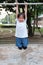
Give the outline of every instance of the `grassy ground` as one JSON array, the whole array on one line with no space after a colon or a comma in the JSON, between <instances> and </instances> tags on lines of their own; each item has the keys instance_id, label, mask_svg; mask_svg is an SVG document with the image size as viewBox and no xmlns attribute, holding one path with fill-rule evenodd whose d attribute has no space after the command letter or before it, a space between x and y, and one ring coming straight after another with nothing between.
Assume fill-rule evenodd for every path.
<instances>
[{"instance_id":1,"label":"grassy ground","mask_svg":"<svg viewBox=\"0 0 43 65\"><path fill-rule=\"evenodd\" d=\"M0 28L0 35L7 35L5 34L11 35L12 33L12 36L15 32L15 28ZM43 34L43 28L40 28L41 33ZM38 29L34 29L36 30L34 31L39 33Z\"/></svg>"},{"instance_id":2,"label":"grassy ground","mask_svg":"<svg viewBox=\"0 0 43 65\"><path fill-rule=\"evenodd\" d=\"M15 34L15 28L1 28L0 26L0 37L3 36L10 36ZM38 29L35 29L35 33L38 33L39 35L39 33ZM43 34L43 28L40 28L41 33Z\"/></svg>"},{"instance_id":3,"label":"grassy ground","mask_svg":"<svg viewBox=\"0 0 43 65\"><path fill-rule=\"evenodd\" d=\"M5 33L10 32L12 32L10 31L15 32L15 28L0 28L0 32L4 32L2 33L7 32Z\"/></svg>"},{"instance_id":4,"label":"grassy ground","mask_svg":"<svg viewBox=\"0 0 43 65\"><path fill-rule=\"evenodd\" d=\"M40 31L43 32L43 28L40 28ZM38 32L38 29L35 29L36 32Z\"/></svg>"},{"instance_id":5,"label":"grassy ground","mask_svg":"<svg viewBox=\"0 0 43 65\"><path fill-rule=\"evenodd\" d=\"M1 28L0 26L0 31L1 31L5 32L6 30L6 32L12 30L12 32L15 32L15 28ZM43 28L40 28L40 31L43 32ZM35 32L38 32L38 29L35 29Z\"/></svg>"},{"instance_id":6,"label":"grassy ground","mask_svg":"<svg viewBox=\"0 0 43 65\"><path fill-rule=\"evenodd\" d=\"M15 28L0 28L0 44L14 44L15 42ZM34 42L35 44L36 40L38 44L39 42L42 43L43 43L43 37L37 36L32 36L34 37L30 37L29 40L30 44L32 42L33 43ZM41 29L42 31L43 34L43 29Z\"/></svg>"}]
</instances>

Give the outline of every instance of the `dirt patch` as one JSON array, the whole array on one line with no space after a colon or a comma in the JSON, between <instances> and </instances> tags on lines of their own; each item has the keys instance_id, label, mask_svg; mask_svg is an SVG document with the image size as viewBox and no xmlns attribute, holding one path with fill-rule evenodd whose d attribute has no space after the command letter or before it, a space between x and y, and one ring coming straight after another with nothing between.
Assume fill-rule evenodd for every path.
<instances>
[{"instance_id":1,"label":"dirt patch","mask_svg":"<svg viewBox=\"0 0 43 65\"><path fill-rule=\"evenodd\" d=\"M14 65L14 63L8 63L8 65Z\"/></svg>"},{"instance_id":2,"label":"dirt patch","mask_svg":"<svg viewBox=\"0 0 43 65\"><path fill-rule=\"evenodd\" d=\"M0 60L5 60L9 57L7 55L0 54Z\"/></svg>"}]
</instances>

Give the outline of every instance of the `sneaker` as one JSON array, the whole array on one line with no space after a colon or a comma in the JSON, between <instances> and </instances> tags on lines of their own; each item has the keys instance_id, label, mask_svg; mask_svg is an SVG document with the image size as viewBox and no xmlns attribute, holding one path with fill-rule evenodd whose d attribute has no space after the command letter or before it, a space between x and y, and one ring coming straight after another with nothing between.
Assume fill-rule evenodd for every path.
<instances>
[{"instance_id":1,"label":"sneaker","mask_svg":"<svg viewBox=\"0 0 43 65\"><path fill-rule=\"evenodd\" d=\"M28 48L23 46L24 51L26 49Z\"/></svg>"},{"instance_id":2,"label":"sneaker","mask_svg":"<svg viewBox=\"0 0 43 65\"><path fill-rule=\"evenodd\" d=\"M22 47L18 47L18 49L22 50Z\"/></svg>"}]
</instances>

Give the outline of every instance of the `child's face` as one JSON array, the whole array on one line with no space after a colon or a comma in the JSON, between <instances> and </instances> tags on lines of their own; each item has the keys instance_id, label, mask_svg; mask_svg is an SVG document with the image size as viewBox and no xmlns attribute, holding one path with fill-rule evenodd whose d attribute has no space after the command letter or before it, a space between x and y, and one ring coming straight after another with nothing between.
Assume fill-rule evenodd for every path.
<instances>
[{"instance_id":1,"label":"child's face","mask_svg":"<svg viewBox=\"0 0 43 65\"><path fill-rule=\"evenodd\" d=\"M24 20L24 18L22 14L21 16L19 16L18 20L20 21L18 22L23 22Z\"/></svg>"}]
</instances>

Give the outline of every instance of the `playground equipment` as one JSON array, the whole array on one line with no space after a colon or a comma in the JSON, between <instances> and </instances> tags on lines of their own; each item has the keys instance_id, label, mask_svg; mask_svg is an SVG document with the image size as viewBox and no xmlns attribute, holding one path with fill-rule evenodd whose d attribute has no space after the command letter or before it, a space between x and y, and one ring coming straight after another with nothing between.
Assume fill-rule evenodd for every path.
<instances>
[{"instance_id":1,"label":"playground equipment","mask_svg":"<svg viewBox=\"0 0 43 65\"><path fill-rule=\"evenodd\" d=\"M43 5L43 3L25 3L27 2L23 3L18 3L14 2L16 3L0 3L0 5L6 5L4 6L9 5L13 5L11 6L20 5L37 5L35 6L39 5ZM35 28L37 28L41 35L42 35L40 29L40 27L38 27L38 19L36 20L34 20L33 29L33 34L35 30ZM35 26L36 24L36 27Z\"/></svg>"},{"instance_id":2,"label":"playground equipment","mask_svg":"<svg viewBox=\"0 0 43 65\"><path fill-rule=\"evenodd\" d=\"M18 5L16 4L21 5L43 5L43 3L0 3L0 5Z\"/></svg>"}]
</instances>

